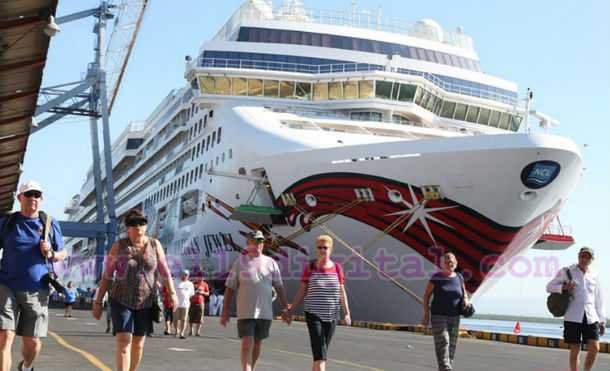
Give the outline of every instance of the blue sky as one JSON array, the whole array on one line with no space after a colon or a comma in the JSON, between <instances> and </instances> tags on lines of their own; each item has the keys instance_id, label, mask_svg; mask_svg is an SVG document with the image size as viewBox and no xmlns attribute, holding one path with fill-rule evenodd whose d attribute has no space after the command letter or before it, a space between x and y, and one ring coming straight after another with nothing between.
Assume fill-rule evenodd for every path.
<instances>
[{"instance_id":1,"label":"blue sky","mask_svg":"<svg viewBox=\"0 0 610 371\"><path fill-rule=\"evenodd\" d=\"M558 258L562 266L575 262L578 249L581 245L593 246L597 252L595 267L601 272L606 294L610 285L610 168L610 120L609 1L594 0L586 2L586 6L578 2L544 0L530 1L445 1L431 0L426 2L380 1L358 1L356 11L369 10L375 15L381 4L382 14L410 21L431 18L450 31L461 25L465 33L474 38L474 45L486 73L517 82L521 98L529 86L537 99L534 107L561 121L562 125L553 129L551 133L571 138L581 148L585 169L581 182L561 213L562 224L570 226L577 245L565 251L555 252L532 251L525 256L529 259L551 255ZM131 120L144 120L170 90L184 85L184 55L196 56L201 43L212 38L242 2L235 0L217 2L198 0L163 1L151 0L110 120L112 137L117 137ZM88 119L70 117L30 136L21 180L35 179L41 182L45 190L44 209L62 220L64 207L71 197L78 193L91 163L91 145ZM61 33L52 39L43 80L43 87L79 80L93 56L92 18L61 25ZM549 278L531 276L520 278L509 275L487 292L477 305L479 313L499 313L546 316L544 287ZM77 1L59 0L58 16L98 6L97 1L85 0ZM350 1L316 1L306 1L305 6L351 10Z\"/></svg>"}]
</instances>

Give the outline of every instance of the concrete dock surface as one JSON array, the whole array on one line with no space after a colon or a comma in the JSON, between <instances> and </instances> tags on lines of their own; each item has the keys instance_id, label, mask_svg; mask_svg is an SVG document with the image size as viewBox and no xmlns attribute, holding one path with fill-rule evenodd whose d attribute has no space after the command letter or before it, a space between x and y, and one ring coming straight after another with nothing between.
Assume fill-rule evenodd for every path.
<instances>
[{"instance_id":1,"label":"concrete dock surface","mask_svg":"<svg viewBox=\"0 0 610 371\"><path fill-rule=\"evenodd\" d=\"M400 331L385 331L339 326L329 350L328 370L399 370L436 371L437 367L432 336ZM240 370L240 340L237 336L236 319L232 318L227 328L220 326L219 317L206 317L202 330L202 337L188 336L186 340L163 335L163 325L155 324L154 335L146 340L140 371L169 370ZM105 333L105 319L96 322L90 311L74 310L72 318L65 318L62 309L50 309L49 335L43 342L43 350L34 364L36 371L57 370L115 370L115 337ZM459 339L454 366L455 371L486 370L490 371L535 370L568 370L568 350L538 347L474 339ZM308 332L305 323L295 322L290 326L276 320L272 325L269 338L264 341L257 370L310 370L312 361ZM598 354L594 370L610 370L610 354ZM21 339L16 337L12 353L14 370L20 360ZM584 361L584 351L580 357Z\"/></svg>"}]
</instances>

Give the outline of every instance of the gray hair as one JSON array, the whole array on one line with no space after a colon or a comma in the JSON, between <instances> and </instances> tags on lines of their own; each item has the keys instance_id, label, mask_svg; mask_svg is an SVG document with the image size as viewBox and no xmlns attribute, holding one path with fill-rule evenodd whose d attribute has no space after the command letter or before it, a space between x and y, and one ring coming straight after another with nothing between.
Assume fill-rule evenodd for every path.
<instances>
[{"instance_id":1,"label":"gray hair","mask_svg":"<svg viewBox=\"0 0 610 371\"><path fill-rule=\"evenodd\" d=\"M452 253L447 253L442 256L443 262L446 259L450 259L457 264L457 260L454 254Z\"/></svg>"}]
</instances>

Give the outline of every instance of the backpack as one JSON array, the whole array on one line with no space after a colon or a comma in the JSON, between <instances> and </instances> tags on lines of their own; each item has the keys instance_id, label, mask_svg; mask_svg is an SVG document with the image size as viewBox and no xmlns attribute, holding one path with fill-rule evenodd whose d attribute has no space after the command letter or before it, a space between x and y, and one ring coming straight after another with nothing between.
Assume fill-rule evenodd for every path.
<instances>
[{"instance_id":1,"label":"backpack","mask_svg":"<svg viewBox=\"0 0 610 371\"><path fill-rule=\"evenodd\" d=\"M20 210L12 213L7 216L5 221L0 232L0 250L3 248L6 237L11 229L15 227L17 221L17 217ZM48 216L45 212L39 210L39 217L41 221L43 228L43 236L44 234L44 228L45 228ZM50 240L53 246L55 246L55 238L54 229L50 227L49 236Z\"/></svg>"},{"instance_id":2,"label":"backpack","mask_svg":"<svg viewBox=\"0 0 610 371\"><path fill-rule=\"evenodd\" d=\"M548 296L547 301L547 307L548 309L554 317L560 317L564 316L572 296L571 292L567 290L560 293L552 293ZM573 280L572 279L571 273L568 267L562 268L565 270L569 281Z\"/></svg>"}]
</instances>

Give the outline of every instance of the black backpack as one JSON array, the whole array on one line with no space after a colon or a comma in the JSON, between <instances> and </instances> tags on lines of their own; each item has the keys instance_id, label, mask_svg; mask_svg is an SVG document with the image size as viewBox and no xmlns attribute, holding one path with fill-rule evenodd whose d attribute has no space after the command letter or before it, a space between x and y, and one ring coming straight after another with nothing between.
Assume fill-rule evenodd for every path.
<instances>
[{"instance_id":1,"label":"black backpack","mask_svg":"<svg viewBox=\"0 0 610 371\"><path fill-rule=\"evenodd\" d=\"M12 213L7 216L4 224L3 224L0 236L0 250L3 248L6 237L11 229L14 228L17 221L18 214L21 211L17 211ZM39 211L39 217L42 223L43 229L43 236L44 234L44 229L46 225L48 215L44 211ZM49 238L52 244L55 248L55 239L54 230L52 227L49 232Z\"/></svg>"}]
</instances>

